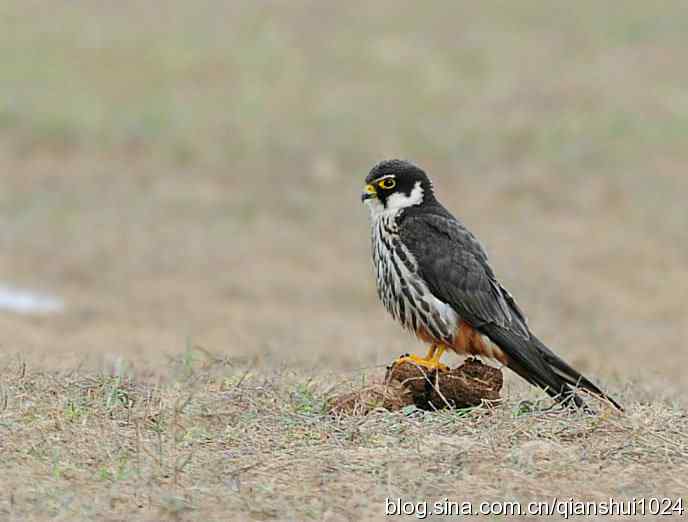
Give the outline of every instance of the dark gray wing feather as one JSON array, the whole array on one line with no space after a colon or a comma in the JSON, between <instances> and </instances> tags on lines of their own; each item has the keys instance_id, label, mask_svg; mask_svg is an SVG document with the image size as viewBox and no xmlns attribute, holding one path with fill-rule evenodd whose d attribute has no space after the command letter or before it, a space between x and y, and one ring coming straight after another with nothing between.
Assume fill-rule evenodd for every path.
<instances>
[{"instance_id":1,"label":"dark gray wing feather","mask_svg":"<svg viewBox=\"0 0 688 522\"><path fill-rule=\"evenodd\" d=\"M433 294L439 299L451 305L461 317L474 327L479 328L487 324L495 324L525 339L530 337L524 314L518 307L512 297L499 283L488 262L487 255L483 247L468 229L455 219L435 214L424 214L406 218L400 228L401 239L417 260L420 274Z\"/></svg>"},{"instance_id":2,"label":"dark gray wing feather","mask_svg":"<svg viewBox=\"0 0 688 522\"><path fill-rule=\"evenodd\" d=\"M420 274L435 297L450 305L463 320L492 339L505 353L509 360L509 367L530 383L540 387L561 402L572 402L581 407L586 407L574 390L580 387L608 400L621 411L621 406L550 350L530 332L524 315L509 292L502 287L489 265L486 253L481 244L465 226L443 210L440 214L428 213L411 215L404 218L400 227L401 239L416 259Z\"/></svg>"}]
</instances>

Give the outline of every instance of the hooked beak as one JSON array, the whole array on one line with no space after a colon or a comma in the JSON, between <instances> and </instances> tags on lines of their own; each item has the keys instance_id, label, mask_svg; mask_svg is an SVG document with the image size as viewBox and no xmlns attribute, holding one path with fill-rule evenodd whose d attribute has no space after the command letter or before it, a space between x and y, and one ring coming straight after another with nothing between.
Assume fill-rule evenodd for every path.
<instances>
[{"instance_id":1,"label":"hooked beak","mask_svg":"<svg viewBox=\"0 0 688 522\"><path fill-rule=\"evenodd\" d=\"M377 198L377 194L375 189L373 185L368 184L365 189L365 190L361 195L361 201L364 202L369 199L376 198Z\"/></svg>"}]
</instances>

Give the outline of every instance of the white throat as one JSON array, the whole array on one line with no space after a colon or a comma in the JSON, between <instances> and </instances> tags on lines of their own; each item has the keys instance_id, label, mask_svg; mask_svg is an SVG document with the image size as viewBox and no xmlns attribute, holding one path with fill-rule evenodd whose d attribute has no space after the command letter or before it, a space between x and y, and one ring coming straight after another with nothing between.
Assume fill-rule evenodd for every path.
<instances>
[{"instance_id":1,"label":"white throat","mask_svg":"<svg viewBox=\"0 0 688 522\"><path fill-rule=\"evenodd\" d=\"M386 199L386 206L377 198L373 198L366 200L366 204L369 210L371 219L374 221L382 217L392 215L405 208L421 204L423 201L424 191L419 180L417 182L409 195L399 192L393 194Z\"/></svg>"}]
</instances>

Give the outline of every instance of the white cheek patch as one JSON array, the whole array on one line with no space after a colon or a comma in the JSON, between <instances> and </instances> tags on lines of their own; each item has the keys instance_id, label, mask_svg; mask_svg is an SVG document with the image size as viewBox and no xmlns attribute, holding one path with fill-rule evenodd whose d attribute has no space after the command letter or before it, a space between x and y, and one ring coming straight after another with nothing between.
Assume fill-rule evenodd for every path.
<instances>
[{"instance_id":1,"label":"white cheek patch","mask_svg":"<svg viewBox=\"0 0 688 522\"><path fill-rule=\"evenodd\" d=\"M417 181L414 187L409 195L399 192L390 195L386 200L386 206L382 204L380 200L376 198L370 199L366 201L372 217L377 217L382 215L394 213L401 209L412 206L418 205L423 202L423 196L424 192L420 181Z\"/></svg>"}]
</instances>

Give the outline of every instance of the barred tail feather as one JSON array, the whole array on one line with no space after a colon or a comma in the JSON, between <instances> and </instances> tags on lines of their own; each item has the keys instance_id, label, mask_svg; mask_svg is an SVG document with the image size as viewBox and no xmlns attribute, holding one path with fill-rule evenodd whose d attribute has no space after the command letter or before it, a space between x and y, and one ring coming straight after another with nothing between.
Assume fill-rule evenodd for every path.
<instances>
[{"instance_id":1,"label":"barred tail feather","mask_svg":"<svg viewBox=\"0 0 688 522\"><path fill-rule=\"evenodd\" d=\"M508 367L528 382L542 389L557 401L563 404L574 404L578 407L589 410L587 406L576 392L577 389L584 390L610 402L618 410L623 411L623 407L616 401L554 353L543 343L532 334L529 340L522 337L494 324L483 325L481 330L486 334L502 349L509 359Z\"/></svg>"},{"instance_id":2,"label":"barred tail feather","mask_svg":"<svg viewBox=\"0 0 688 522\"><path fill-rule=\"evenodd\" d=\"M604 392L587 378L581 374L562 359L550 350L547 346L534 336L531 336L536 348L542 355L549 368L568 384L573 387L585 390L611 403L614 407L620 411L624 410L622 406L615 400Z\"/></svg>"}]
</instances>

